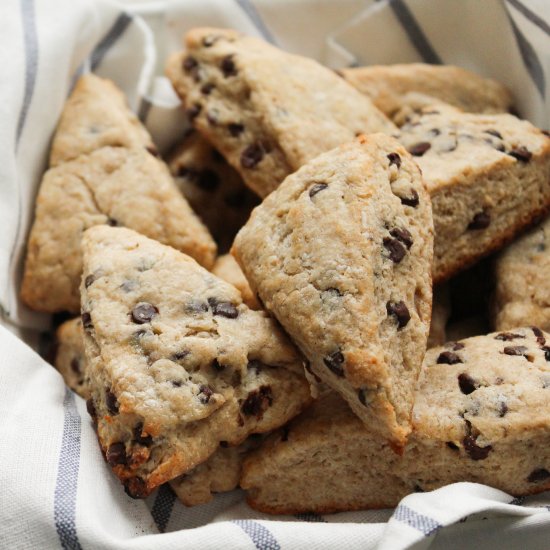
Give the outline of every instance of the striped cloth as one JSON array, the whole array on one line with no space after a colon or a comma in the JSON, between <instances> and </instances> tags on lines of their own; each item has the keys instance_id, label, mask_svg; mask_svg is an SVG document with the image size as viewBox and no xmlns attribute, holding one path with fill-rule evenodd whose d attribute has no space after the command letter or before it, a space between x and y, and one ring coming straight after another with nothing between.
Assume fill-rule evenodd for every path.
<instances>
[{"instance_id":1,"label":"striped cloth","mask_svg":"<svg viewBox=\"0 0 550 550\"><path fill-rule=\"evenodd\" d=\"M130 500L104 464L83 401L65 388L58 373L36 354L50 318L27 311L16 299L24 246L32 216L34 196L46 162L49 142L67 94L78 75L89 70L113 79L127 93L130 103L149 128L160 148L165 151L183 131L178 102L161 71L167 54L179 47L182 33L195 25L228 26L259 36L283 48L312 56L333 67L356 64L421 61L458 64L505 82L515 94L520 113L542 127L550 126L550 6L547 0L385 0L189 0L128 2L125 9L109 0L1 0L0 5L0 220L0 305L3 325L0 330L0 548L119 548L123 549L242 548L273 550L292 548L404 549L409 548L548 548L550 544L550 494L520 500L486 486L464 483L405 498L396 509L328 515L305 514L275 519L249 510L240 491L218 496L211 504L188 509L181 505L168 487L163 487L145 501Z\"/></svg>"}]
</instances>

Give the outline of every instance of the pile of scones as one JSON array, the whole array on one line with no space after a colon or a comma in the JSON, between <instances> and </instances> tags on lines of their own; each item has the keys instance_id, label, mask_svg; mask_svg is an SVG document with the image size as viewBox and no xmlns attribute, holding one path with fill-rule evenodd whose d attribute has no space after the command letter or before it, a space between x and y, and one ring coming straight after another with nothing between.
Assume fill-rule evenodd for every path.
<instances>
[{"instance_id":1,"label":"pile of scones","mask_svg":"<svg viewBox=\"0 0 550 550\"><path fill-rule=\"evenodd\" d=\"M213 494L241 487L254 510L277 514L393 507L406 495L460 481L480 482L518 496L550 490L550 332L550 217L550 135L512 114L512 97L502 85L457 67L416 64L351 68L337 72L232 30L197 28L185 36L185 50L170 57L165 72L183 103L191 128L164 159L114 83L88 73L78 80L62 112L38 195L21 288L22 301L36 311L75 316L58 326L55 365L69 386L85 399L105 459L132 498L143 498L167 482L185 505L209 502ZM493 326L448 337L449 286L490 254L495 286L487 312Z\"/></svg>"}]
</instances>

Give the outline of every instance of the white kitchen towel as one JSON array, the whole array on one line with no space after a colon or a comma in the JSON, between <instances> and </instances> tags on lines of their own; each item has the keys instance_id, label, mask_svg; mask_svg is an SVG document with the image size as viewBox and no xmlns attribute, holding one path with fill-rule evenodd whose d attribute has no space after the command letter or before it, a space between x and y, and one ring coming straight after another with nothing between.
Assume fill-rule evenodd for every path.
<instances>
[{"instance_id":1,"label":"white kitchen towel","mask_svg":"<svg viewBox=\"0 0 550 550\"><path fill-rule=\"evenodd\" d=\"M35 352L51 319L26 310L17 300L24 245L32 218L34 197L45 166L50 138L71 85L80 73L90 70L117 81L163 151L170 147L185 128L176 99L162 72L167 54L179 47L183 32L195 25L228 26L259 36L293 52L307 54L331 66L410 61L453 62L501 80L513 90L520 114L542 127L549 127L550 101L550 7L547 0L392 0L195 0L114 2L109 0L1 0L0 5L0 257L0 304L4 328L0 327L0 548L129 548L246 548L255 549L326 548L446 548L547 549L550 545L550 494L520 500L485 486L464 483L405 498L396 509L327 515L306 514L276 518L256 513L245 505L241 491L218 496L211 504L185 509L166 486L144 501L135 501L126 496L102 459L83 400L65 388L60 375Z\"/></svg>"}]
</instances>

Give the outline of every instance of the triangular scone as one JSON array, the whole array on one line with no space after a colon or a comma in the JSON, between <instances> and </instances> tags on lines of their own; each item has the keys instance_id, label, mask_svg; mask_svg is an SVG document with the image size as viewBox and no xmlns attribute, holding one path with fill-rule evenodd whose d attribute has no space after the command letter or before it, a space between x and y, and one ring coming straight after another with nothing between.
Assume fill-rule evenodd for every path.
<instances>
[{"instance_id":1,"label":"triangular scone","mask_svg":"<svg viewBox=\"0 0 550 550\"><path fill-rule=\"evenodd\" d=\"M231 445L240 444L249 434L269 431L295 416L310 400L310 391L304 375L301 357L273 320L263 312L249 310L235 288L209 273L188 256L127 229L98 226L88 230L83 236L84 269L82 287L82 315L91 399L88 409L96 420L98 438L107 460L132 497L144 497L157 486L186 472L203 462L225 441Z\"/></svg>"},{"instance_id":2,"label":"triangular scone","mask_svg":"<svg viewBox=\"0 0 550 550\"><path fill-rule=\"evenodd\" d=\"M286 179L253 213L249 221L238 234L232 250L251 285L267 309L272 312L307 357L315 374L344 397L365 424L400 448L409 434L413 392L426 347L432 298L431 277L433 234L430 200L418 168L406 150L394 139L382 134L373 134L319 156Z\"/></svg>"},{"instance_id":3,"label":"triangular scone","mask_svg":"<svg viewBox=\"0 0 550 550\"><path fill-rule=\"evenodd\" d=\"M285 177L316 156L352 139L360 133L384 132L393 133L396 127L363 95L332 71L310 59L286 53L257 38L242 35L234 30L199 28L188 32L185 42L186 52L175 55L168 62L167 73L177 92L182 98L193 123L241 174L246 184L263 198L282 182Z\"/></svg>"},{"instance_id":4,"label":"triangular scone","mask_svg":"<svg viewBox=\"0 0 550 550\"><path fill-rule=\"evenodd\" d=\"M189 254L207 267L211 267L214 261L216 247L210 235L177 189L165 165L143 148L105 147L48 170L44 176L38 194L35 219L29 239L21 297L32 308L40 311L53 312L65 310L77 313L80 309L79 287L82 270L82 257L80 247L82 233L91 226L102 224L126 226Z\"/></svg>"},{"instance_id":5,"label":"triangular scone","mask_svg":"<svg viewBox=\"0 0 550 550\"><path fill-rule=\"evenodd\" d=\"M228 251L238 230L246 223L252 209L260 202L257 196L245 185L237 171L233 169L219 152L197 131L191 130L172 152L167 161L170 170L178 187L191 206L208 228L216 241L221 252Z\"/></svg>"},{"instance_id":6,"label":"triangular scone","mask_svg":"<svg viewBox=\"0 0 550 550\"><path fill-rule=\"evenodd\" d=\"M103 79L92 74L86 74L79 78L64 107L52 144L50 156L50 166L55 166L106 146L127 147L143 147L155 151L150 135L133 112L128 108L125 96L110 80Z\"/></svg>"},{"instance_id":7,"label":"triangular scone","mask_svg":"<svg viewBox=\"0 0 550 550\"><path fill-rule=\"evenodd\" d=\"M496 283L494 305L494 325L497 330L508 330L516 326L527 324L535 324L545 330L550 330L550 286L548 277L550 272L550 216L545 221L515 241L501 253L495 262L495 273Z\"/></svg>"},{"instance_id":8,"label":"triangular scone","mask_svg":"<svg viewBox=\"0 0 550 550\"><path fill-rule=\"evenodd\" d=\"M402 127L398 139L413 155L422 172L432 200L435 233L434 256L434 282L445 280L506 243L550 208L550 138L531 124L508 114L486 115L464 113L453 108L437 105L433 108L425 108Z\"/></svg>"},{"instance_id":9,"label":"triangular scone","mask_svg":"<svg viewBox=\"0 0 550 550\"><path fill-rule=\"evenodd\" d=\"M417 391L413 415L413 430L403 456L397 456L386 443L364 427L343 401L335 394L322 398L280 433L269 437L260 449L245 459L241 486L248 490L248 502L256 509L270 513L331 512L359 509L395 507L406 494L432 490L454 482L467 481L485 484L518 496L550 490L550 347L550 335L535 328L522 328L506 333L495 333L452 343L427 351Z\"/></svg>"},{"instance_id":10,"label":"triangular scone","mask_svg":"<svg viewBox=\"0 0 550 550\"><path fill-rule=\"evenodd\" d=\"M429 101L430 97L439 100L468 112L479 113L492 113L507 112L512 106L512 96L502 84L459 67L448 65L433 65L417 63L381 66L377 65L342 69L338 71L348 82L371 99L376 106L388 116L393 118L396 114L409 104L411 108L416 108L421 100Z\"/></svg>"}]
</instances>

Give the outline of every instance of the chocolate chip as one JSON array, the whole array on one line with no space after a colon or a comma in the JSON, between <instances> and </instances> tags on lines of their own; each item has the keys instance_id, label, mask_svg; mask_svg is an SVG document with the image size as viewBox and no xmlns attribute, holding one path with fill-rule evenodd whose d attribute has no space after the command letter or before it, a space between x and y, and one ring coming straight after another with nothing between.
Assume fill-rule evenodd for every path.
<instances>
[{"instance_id":1,"label":"chocolate chip","mask_svg":"<svg viewBox=\"0 0 550 550\"><path fill-rule=\"evenodd\" d=\"M458 452L459 448L454 442L446 442L446 445L451 449Z\"/></svg>"},{"instance_id":2,"label":"chocolate chip","mask_svg":"<svg viewBox=\"0 0 550 550\"><path fill-rule=\"evenodd\" d=\"M149 493L148 487L146 482L141 478L136 476L137 477L130 478L124 481L124 489L127 495L134 499L138 499L145 498Z\"/></svg>"},{"instance_id":3,"label":"chocolate chip","mask_svg":"<svg viewBox=\"0 0 550 550\"><path fill-rule=\"evenodd\" d=\"M152 436L148 435L142 435L143 429L143 423L139 422L135 427L133 431L133 440L137 443L144 446L148 447L152 445L153 441Z\"/></svg>"},{"instance_id":4,"label":"chocolate chip","mask_svg":"<svg viewBox=\"0 0 550 550\"><path fill-rule=\"evenodd\" d=\"M179 361L182 360L187 357L190 353L190 351L188 350L182 350L177 352L172 355L172 359L175 361Z\"/></svg>"},{"instance_id":5,"label":"chocolate chip","mask_svg":"<svg viewBox=\"0 0 550 550\"><path fill-rule=\"evenodd\" d=\"M540 328L533 326L531 329L536 337L538 345L543 345L547 342L542 331Z\"/></svg>"},{"instance_id":6,"label":"chocolate chip","mask_svg":"<svg viewBox=\"0 0 550 550\"><path fill-rule=\"evenodd\" d=\"M220 447L224 448L228 448L229 447L229 443L226 441L220 441Z\"/></svg>"},{"instance_id":7,"label":"chocolate chip","mask_svg":"<svg viewBox=\"0 0 550 550\"><path fill-rule=\"evenodd\" d=\"M447 345L451 347L453 351L456 351L461 350L465 348L465 344L464 344L460 342L449 342Z\"/></svg>"},{"instance_id":8,"label":"chocolate chip","mask_svg":"<svg viewBox=\"0 0 550 550\"><path fill-rule=\"evenodd\" d=\"M155 306L147 302L140 302L135 305L131 312L131 316L134 323L138 324L142 324L150 322L158 313L159 311Z\"/></svg>"},{"instance_id":9,"label":"chocolate chip","mask_svg":"<svg viewBox=\"0 0 550 550\"><path fill-rule=\"evenodd\" d=\"M507 332L503 332L498 334L495 338L497 340L505 341L509 341L513 340L517 338L525 338L525 336L520 334L513 333Z\"/></svg>"},{"instance_id":10,"label":"chocolate chip","mask_svg":"<svg viewBox=\"0 0 550 550\"><path fill-rule=\"evenodd\" d=\"M358 398L361 404L365 406L368 406L369 404L367 398L367 392L365 389L362 389L358 390Z\"/></svg>"},{"instance_id":11,"label":"chocolate chip","mask_svg":"<svg viewBox=\"0 0 550 550\"><path fill-rule=\"evenodd\" d=\"M218 301L214 298L208 298L208 303L212 309L213 315L217 315L232 319L237 318L239 313L235 305L230 302L222 301Z\"/></svg>"},{"instance_id":12,"label":"chocolate chip","mask_svg":"<svg viewBox=\"0 0 550 550\"><path fill-rule=\"evenodd\" d=\"M468 224L467 229L472 230L479 230L487 228L490 224L491 218L489 214L485 212L480 212L475 214L471 222Z\"/></svg>"},{"instance_id":13,"label":"chocolate chip","mask_svg":"<svg viewBox=\"0 0 550 550\"><path fill-rule=\"evenodd\" d=\"M199 389L199 399L202 404L207 404L210 400L210 399L214 392L211 388L205 385L201 385Z\"/></svg>"},{"instance_id":14,"label":"chocolate chip","mask_svg":"<svg viewBox=\"0 0 550 550\"><path fill-rule=\"evenodd\" d=\"M419 196L416 190L412 189L411 188L411 193L410 197L400 197L401 203L407 206L416 207L418 206L419 202Z\"/></svg>"},{"instance_id":15,"label":"chocolate chip","mask_svg":"<svg viewBox=\"0 0 550 550\"><path fill-rule=\"evenodd\" d=\"M548 346L542 346L541 349L544 353L545 359L546 361L550 362L550 347Z\"/></svg>"},{"instance_id":16,"label":"chocolate chip","mask_svg":"<svg viewBox=\"0 0 550 550\"><path fill-rule=\"evenodd\" d=\"M394 165L399 169L401 165L401 158L399 154L397 153L391 153L387 155L387 157L390 162L389 161L389 166Z\"/></svg>"},{"instance_id":17,"label":"chocolate chip","mask_svg":"<svg viewBox=\"0 0 550 550\"><path fill-rule=\"evenodd\" d=\"M83 312L81 316L82 324L84 329L87 330L91 330L94 328L91 320L91 316L89 312Z\"/></svg>"},{"instance_id":18,"label":"chocolate chip","mask_svg":"<svg viewBox=\"0 0 550 550\"><path fill-rule=\"evenodd\" d=\"M270 386L262 385L259 389L251 392L241 406L241 412L248 416L256 416L259 420L267 408L272 405L273 399L272 391Z\"/></svg>"},{"instance_id":19,"label":"chocolate chip","mask_svg":"<svg viewBox=\"0 0 550 550\"><path fill-rule=\"evenodd\" d=\"M220 183L220 179L217 173L209 169L205 169L199 173L196 183L197 186L206 191L211 192L215 190L219 187Z\"/></svg>"},{"instance_id":20,"label":"chocolate chip","mask_svg":"<svg viewBox=\"0 0 550 550\"><path fill-rule=\"evenodd\" d=\"M245 128L243 124L237 123L229 123L227 127L229 132L232 137L237 137L243 132Z\"/></svg>"},{"instance_id":21,"label":"chocolate chip","mask_svg":"<svg viewBox=\"0 0 550 550\"><path fill-rule=\"evenodd\" d=\"M105 391L105 400L106 406L109 412L113 415L119 414L119 406L116 395L108 388Z\"/></svg>"},{"instance_id":22,"label":"chocolate chip","mask_svg":"<svg viewBox=\"0 0 550 550\"><path fill-rule=\"evenodd\" d=\"M94 283L95 279L94 275L92 273L85 278L85 286L86 290L88 288Z\"/></svg>"},{"instance_id":23,"label":"chocolate chip","mask_svg":"<svg viewBox=\"0 0 550 550\"><path fill-rule=\"evenodd\" d=\"M509 409L508 408L507 404L503 401L502 400L499 404L498 411L498 416L502 418L503 417L505 416Z\"/></svg>"},{"instance_id":24,"label":"chocolate chip","mask_svg":"<svg viewBox=\"0 0 550 550\"><path fill-rule=\"evenodd\" d=\"M216 86L212 83L205 83L200 89L201 93L204 95L209 95L211 92L215 87Z\"/></svg>"},{"instance_id":25,"label":"chocolate chip","mask_svg":"<svg viewBox=\"0 0 550 550\"><path fill-rule=\"evenodd\" d=\"M224 370L225 368L225 367L222 363L221 365L217 359L214 359L211 364L212 367L215 371L220 372Z\"/></svg>"},{"instance_id":26,"label":"chocolate chip","mask_svg":"<svg viewBox=\"0 0 550 550\"><path fill-rule=\"evenodd\" d=\"M339 377L345 377L343 365L345 358L341 351L338 350L327 356L323 358L324 363L333 373Z\"/></svg>"},{"instance_id":27,"label":"chocolate chip","mask_svg":"<svg viewBox=\"0 0 550 550\"><path fill-rule=\"evenodd\" d=\"M312 198L317 194L322 191L328 188L328 184L324 183L316 183L310 187L309 192L309 197Z\"/></svg>"},{"instance_id":28,"label":"chocolate chip","mask_svg":"<svg viewBox=\"0 0 550 550\"><path fill-rule=\"evenodd\" d=\"M440 353L436 361L437 364L446 364L451 365L458 364L463 362L459 355L450 351L445 351Z\"/></svg>"},{"instance_id":29,"label":"chocolate chip","mask_svg":"<svg viewBox=\"0 0 550 550\"><path fill-rule=\"evenodd\" d=\"M119 225L117 220L113 218L109 217L107 221L107 225L111 226L112 227L116 227Z\"/></svg>"},{"instance_id":30,"label":"chocolate chip","mask_svg":"<svg viewBox=\"0 0 550 550\"><path fill-rule=\"evenodd\" d=\"M518 146L509 151L507 154L522 162L527 162L531 159L532 155L530 151L523 146Z\"/></svg>"},{"instance_id":31,"label":"chocolate chip","mask_svg":"<svg viewBox=\"0 0 550 550\"><path fill-rule=\"evenodd\" d=\"M422 493L426 491L419 485L415 483L413 490L416 493Z\"/></svg>"},{"instance_id":32,"label":"chocolate chip","mask_svg":"<svg viewBox=\"0 0 550 550\"><path fill-rule=\"evenodd\" d=\"M388 301L386 305L387 315L393 315L396 317L398 325L398 330L406 326L410 320L411 317L408 309L406 305L403 301L395 302Z\"/></svg>"},{"instance_id":33,"label":"chocolate chip","mask_svg":"<svg viewBox=\"0 0 550 550\"><path fill-rule=\"evenodd\" d=\"M400 263L406 254L406 250L404 246L396 239L388 237L384 237L383 242L383 246L388 250L389 254L389 258L395 263Z\"/></svg>"},{"instance_id":34,"label":"chocolate chip","mask_svg":"<svg viewBox=\"0 0 550 550\"><path fill-rule=\"evenodd\" d=\"M94 421L97 417L97 414L95 406L92 398L89 398L86 402L86 407L87 411Z\"/></svg>"},{"instance_id":35,"label":"chocolate chip","mask_svg":"<svg viewBox=\"0 0 550 550\"><path fill-rule=\"evenodd\" d=\"M255 167L259 163L260 163L264 156L264 150L262 146L257 143L253 143L246 147L241 154L240 160L242 167L250 169Z\"/></svg>"},{"instance_id":36,"label":"chocolate chip","mask_svg":"<svg viewBox=\"0 0 550 550\"><path fill-rule=\"evenodd\" d=\"M474 392L477 388L474 380L469 375L465 373L461 373L458 377L458 382L460 389L463 394L468 395Z\"/></svg>"},{"instance_id":37,"label":"chocolate chip","mask_svg":"<svg viewBox=\"0 0 550 550\"><path fill-rule=\"evenodd\" d=\"M548 480L550 477L550 473L547 469L543 468L539 468L534 470L529 474L529 475L527 479L528 482L535 483Z\"/></svg>"},{"instance_id":38,"label":"chocolate chip","mask_svg":"<svg viewBox=\"0 0 550 550\"><path fill-rule=\"evenodd\" d=\"M408 248L409 250L414 242L413 238L410 232L407 229L395 228L389 231L389 234L401 242Z\"/></svg>"},{"instance_id":39,"label":"chocolate chip","mask_svg":"<svg viewBox=\"0 0 550 550\"><path fill-rule=\"evenodd\" d=\"M190 72L194 70L194 69L198 67L198 63L195 58L191 56L187 56L184 60L182 65L185 72Z\"/></svg>"},{"instance_id":40,"label":"chocolate chip","mask_svg":"<svg viewBox=\"0 0 550 550\"><path fill-rule=\"evenodd\" d=\"M504 354L512 356L522 356L527 358L527 354L526 354L528 350L527 347L523 346L506 346L503 351Z\"/></svg>"},{"instance_id":41,"label":"chocolate chip","mask_svg":"<svg viewBox=\"0 0 550 550\"><path fill-rule=\"evenodd\" d=\"M197 103L194 104L185 110L186 114L190 120L194 119L198 116L202 109L201 105Z\"/></svg>"},{"instance_id":42,"label":"chocolate chip","mask_svg":"<svg viewBox=\"0 0 550 550\"><path fill-rule=\"evenodd\" d=\"M232 55L228 55L222 59L220 66L223 74L226 78L237 74L237 70Z\"/></svg>"},{"instance_id":43,"label":"chocolate chip","mask_svg":"<svg viewBox=\"0 0 550 550\"><path fill-rule=\"evenodd\" d=\"M182 386L182 381L178 380L172 380L171 382L172 386L178 388Z\"/></svg>"},{"instance_id":44,"label":"chocolate chip","mask_svg":"<svg viewBox=\"0 0 550 550\"><path fill-rule=\"evenodd\" d=\"M502 135L496 130L492 129L488 129L484 131L484 132L495 137L500 138L498 139L503 139Z\"/></svg>"},{"instance_id":45,"label":"chocolate chip","mask_svg":"<svg viewBox=\"0 0 550 550\"><path fill-rule=\"evenodd\" d=\"M106 459L109 465L113 467L119 464L127 465L126 451L124 443L118 442L110 445L107 450L106 455Z\"/></svg>"},{"instance_id":46,"label":"chocolate chip","mask_svg":"<svg viewBox=\"0 0 550 550\"><path fill-rule=\"evenodd\" d=\"M463 439L463 445L466 452L472 460L481 460L486 459L489 453L492 449L491 445L484 447L479 447L476 442L476 437L470 434Z\"/></svg>"},{"instance_id":47,"label":"chocolate chip","mask_svg":"<svg viewBox=\"0 0 550 550\"><path fill-rule=\"evenodd\" d=\"M425 152L426 152L431 148L431 144L428 142L420 142L415 144L408 149L409 153L415 156L423 156Z\"/></svg>"}]
</instances>

